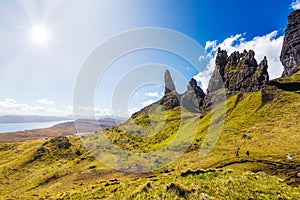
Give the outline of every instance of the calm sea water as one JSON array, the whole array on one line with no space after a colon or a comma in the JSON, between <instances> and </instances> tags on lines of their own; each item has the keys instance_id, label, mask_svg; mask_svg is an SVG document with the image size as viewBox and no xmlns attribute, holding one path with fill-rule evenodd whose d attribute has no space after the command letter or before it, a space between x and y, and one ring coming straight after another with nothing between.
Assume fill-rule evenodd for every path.
<instances>
[{"instance_id":1,"label":"calm sea water","mask_svg":"<svg viewBox=\"0 0 300 200\"><path fill-rule=\"evenodd\" d=\"M57 124L67 122L71 120L67 120L65 121L58 121L46 122L42 122L24 123L0 123L0 134L3 133L12 132L28 130L38 129L43 128L47 128Z\"/></svg>"}]
</instances>

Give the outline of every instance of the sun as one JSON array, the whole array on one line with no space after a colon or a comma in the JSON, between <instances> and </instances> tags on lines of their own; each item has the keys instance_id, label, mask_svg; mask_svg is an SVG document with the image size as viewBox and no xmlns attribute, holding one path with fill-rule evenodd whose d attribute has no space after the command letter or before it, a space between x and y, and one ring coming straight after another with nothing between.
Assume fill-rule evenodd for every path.
<instances>
[{"instance_id":1,"label":"sun","mask_svg":"<svg viewBox=\"0 0 300 200\"><path fill-rule=\"evenodd\" d=\"M47 44L47 43L49 40L49 32L48 28L44 25L37 25L33 27L30 32L30 37L32 42L38 45L43 45Z\"/></svg>"}]
</instances>

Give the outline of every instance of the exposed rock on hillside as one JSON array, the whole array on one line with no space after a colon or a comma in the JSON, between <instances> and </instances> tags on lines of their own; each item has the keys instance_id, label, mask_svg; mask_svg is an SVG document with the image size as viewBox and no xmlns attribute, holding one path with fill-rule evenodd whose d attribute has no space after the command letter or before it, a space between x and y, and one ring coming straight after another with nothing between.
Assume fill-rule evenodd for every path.
<instances>
[{"instance_id":1,"label":"exposed rock on hillside","mask_svg":"<svg viewBox=\"0 0 300 200\"><path fill-rule=\"evenodd\" d=\"M205 96L205 94L202 89L198 86L196 80L192 78L187 87L187 91L181 95L176 92L176 89L173 81L169 71L167 70L166 70L164 78L165 78L165 94L161 100L158 102L167 110L181 105L191 112L201 112L203 105L203 100Z\"/></svg>"},{"instance_id":2,"label":"exposed rock on hillside","mask_svg":"<svg viewBox=\"0 0 300 200\"><path fill-rule=\"evenodd\" d=\"M169 70L166 70L164 77L165 85L165 93L161 100L159 100L160 105L162 105L163 106L165 110L171 109L180 105L180 100L179 102L180 97L178 93L176 91L175 85L170 74Z\"/></svg>"},{"instance_id":3,"label":"exposed rock on hillside","mask_svg":"<svg viewBox=\"0 0 300 200\"><path fill-rule=\"evenodd\" d=\"M300 91L300 71L298 71L298 72L292 75L287 77L283 77L272 80L271 80L269 84L283 90L290 91Z\"/></svg>"},{"instance_id":4,"label":"exposed rock on hillside","mask_svg":"<svg viewBox=\"0 0 300 200\"><path fill-rule=\"evenodd\" d=\"M245 49L243 53L237 52L239 51L234 52L228 57L226 51L219 48L216 59L216 66L212 76L209 83L208 89L208 93L213 92L225 86L229 94L241 91L242 92L250 92L260 90L263 86L267 84L269 80L269 76L267 71L268 67L266 56L258 66L256 59L254 58L255 54L254 50L246 51Z\"/></svg>"},{"instance_id":5,"label":"exposed rock on hillside","mask_svg":"<svg viewBox=\"0 0 300 200\"><path fill-rule=\"evenodd\" d=\"M165 92L163 97L158 101L144 108L140 111L135 113L130 117L135 118L141 114L144 114L146 118L147 117L147 113L151 111L151 108L155 108L156 106L160 105L166 110L168 110L176 107L181 106L185 107L188 111L196 113L202 112L203 110L203 106L204 102L205 94L202 89L198 86L196 80L192 78L189 82L187 86L187 90L184 94L179 94L176 92L176 88L170 73L167 69L164 76L165 86Z\"/></svg>"},{"instance_id":6,"label":"exposed rock on hillside","mask_svg":"<svg viewBox=\"0 0 300 200\"><path fill-rule=\"evenodd\" d=\"M289 76L299 71L300 61L300 10L296 10L289 15L288 20L288 24L285 33L284 41L281 53L280 59L284 67L284 70L282 76L284 77Z\"/></svg>"},{"instance_id":7,"label":"exposed rock on hillside","mask_svg":"<svg viewBox=\"0 0 300 200\"><path fill-rule=\"evenodd\" d=\"M212 92L221 88L224 87L224 83L223 80L225 67L227 64L227 62L228 56L226 51L219 48L215 62L216 64L215 69L213 73L209 82L208 89L207 88L208 92Z\"/></svg>"},{"instance_id":8,"label":"exposed rock on hillside","mask_svg":"<svg viewBox=\"0 0 300 200\"><path fill-rule=\"evenodd\" d=\"M175 91L168 93L169 94L163 96L162 99L159 100L160 105L162 105L165 110L168 110L174 108L178 106L180 106L180 100L179 102L180 96L176 91Z\"/></svg>"},{"instance_id":9,"label":"exposed rock on hillside","mask_svg":"<svg viewBox=\"0 0 300 200\"><path fill-rule=\"evenodd\" d=\"M169 70L166 70L164 77L165 85L165 95L170 94L168 93L175 92L176 90L175 85L173 81L170 73Z\"/></svg>"},{"instance_id":10,"label":"exposed rock on hillside","mask_svg":"<svg viewBox=\"0 0 300 200\"><path fill-rule=\"evenodd\" d=\"M205 96L205 94L202 89L198 86L196 80L192 78L187 87L187 91L181 95L181 103L185 108L191 112L201 112L203 105L203 100Z\"/></svg>"},{"instance_id":11,"label":"exposed rock on hillside","mask_svg":"<svg viewBox=\"0 0 300 200\"><path fill-rule=\"evenodd\" d=\"M68 139L69 138L62 136L58 136L60 137L53 138L50 140L50 144L55 147L57 147L61 149L67 149L72 145Z\"/></svg>"}]
</instances>

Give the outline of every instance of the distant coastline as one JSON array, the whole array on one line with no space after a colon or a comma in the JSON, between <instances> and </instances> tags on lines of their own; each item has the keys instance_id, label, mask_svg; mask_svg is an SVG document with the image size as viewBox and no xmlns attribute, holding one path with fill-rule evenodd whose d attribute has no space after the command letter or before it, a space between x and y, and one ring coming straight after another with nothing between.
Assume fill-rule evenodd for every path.
<instances>
[{"instance_id":1,"label":"distant coastline","mask_svg":"<svg viewBox=\"0 0 300 200\"><path fill-rule=\"evenodd\" d=\"M69 136L79 134L91 133L92 132L99 131L110 128L125 121L125 119L118 118L118 119L114 118L110 118L106 117L107 118L101 118L98 120L94 120L84 119L76 120L76 126L73 120L66 120L46 122L41 122L19 123L0 123L0 143L5 142L15 142L47 138L51 138L59 136Z\"/></svg>"},{"instance_id":2,"label":"distant coastline","mask_svg":"<svg viewBox=\"0 0 300 200\"><path fill-rule=\"evenodd\" d=\"M0 123L0 134L6 133L10 133L20 131L32 130L37 129L49 128L55 125L62 123L68 122L72 122L72 120L60 120L58 121L36 122L32 122L14 123Z\"/></svg>"},{"instance_id":3,"label":"distant coastline","mask_svg":"<svg viewBox=\"0 0 300 200\"><path fill-rule=\"evenodd\" d=\"M4 124L13 123L26 123L43 122L50 122L72 120L73 118L69 116L47 116L29 115L4 115L0 116L0 124L6 123Z\"/></svg>"}]
</instances>

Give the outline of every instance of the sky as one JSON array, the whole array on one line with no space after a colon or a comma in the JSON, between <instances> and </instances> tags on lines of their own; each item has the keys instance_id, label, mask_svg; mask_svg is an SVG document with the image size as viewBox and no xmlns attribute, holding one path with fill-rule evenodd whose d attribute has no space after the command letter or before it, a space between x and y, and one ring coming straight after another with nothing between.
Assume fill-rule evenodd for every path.
<instances>
[{"instance_id":1,"label":"sky","mask_svg":"<svg viewBox=\"0 0 300 200\"><path fill-rule=\"evenodd\" d=\"M214 68L214 58L218 47L226 49L229 53L238 50L251 49L255 50L258 62L266 55L269 63L269 73L272 78L280 77L282 70L282 66L279 59L285 29L287 22L287 17L292 10L300 9L300 1L287 0L274 2L270 0L245 2L236 0L218 1L205 0L201 1L157 0L148 1L144 0L128 0L124 1L108 0L75 0L71 1L51 0L12 0L0 2L0 115L73 115L74 91L78 77L84 64L94 50L109 39L127 31L148 27L167 28L186 35L194 40L206 50L207 65L200 71L195 70L189 63L175 55L164 51L144 49L121 57L111 64L104 77L99 81L94 94L95 111L98 116L107 115L114 115L127 116L131 114L161 98L163 90L163 74L157 73L158 79L151 84L141 86L129 92L129 99L118 98L118 101L124 101L128 110L113 111L112 97L116 93L114 89L129 72L139 66L150 63L159 63L163 69L172 68L172 76L176 71L185 81L194 77L205 91L210 76ZM178 92L184 92L186 85L174 78Z\"/></svg>"}]
</instances>

